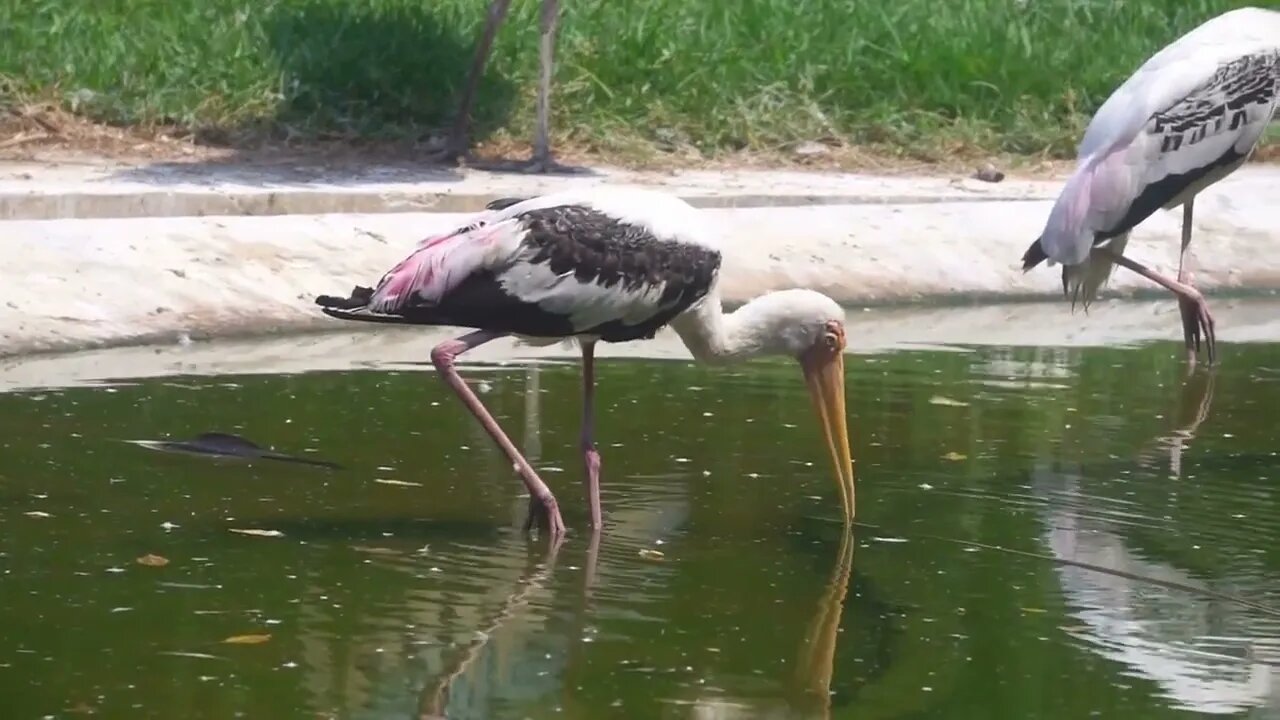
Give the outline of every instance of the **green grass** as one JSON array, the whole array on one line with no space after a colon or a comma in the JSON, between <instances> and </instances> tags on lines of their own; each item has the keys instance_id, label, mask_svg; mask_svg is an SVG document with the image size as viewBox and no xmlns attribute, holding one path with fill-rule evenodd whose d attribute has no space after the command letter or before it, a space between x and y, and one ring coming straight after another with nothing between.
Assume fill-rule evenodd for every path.
<instances>
[{"instance_id":1,"label":"green grass","mask_svg":"<svg viewBox=\"0 0 1280 720\"><path fill-rule=\"evenodd\" d=\"M694 145L705 153L775 147L791 141L829 136L914 154L960 147L1007 153L1069 155L1089 114L1146 56L1211 15L1248 3L1232 0L564 0L553 107L556 134L590 148L640 140ZM53 96L74 112L114 124L174 124L235 142L270 134L300 138L417 136L448 123L486 10L485 0L0 0L0 93L10 98L33 93ZM519 0L499 37L477 107L478 135L502 131L521 138L532 127L532 98L537 67L537 0Z\"/></svg>"}]
</instances>

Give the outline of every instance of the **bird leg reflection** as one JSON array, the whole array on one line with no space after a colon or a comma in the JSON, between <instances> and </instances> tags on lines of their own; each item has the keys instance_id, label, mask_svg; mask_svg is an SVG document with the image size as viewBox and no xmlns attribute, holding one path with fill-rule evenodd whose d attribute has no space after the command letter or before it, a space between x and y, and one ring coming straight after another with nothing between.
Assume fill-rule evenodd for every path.
<instances>
[{"instance_id":1,"label":"bird leg reflection","mask_svg":"<svg viewBox=\"0 0 1280 720\"><path fill-rule=\"evenodd\" d=\"M583 416L580 443L584 458L585 476L584 482L591 515L591 528L598 531L602 526L602 515L600 499L599 476L601 461L594 440L594 341L583 341L581 347L582 353L583 403Z\"/></svg>"},{"instance_id":2,"label":"bird leg reflection","mask_svg":"<svg viewBox=\"0 0 1280 720\"><path fill-rule=\"evenodd\" d=\"M519 609L526 605L531 594L543 587L553 571L562 541L557 539L551 542L544 560L540 569L527 571L518 584L516 590L509 595L491 622L474 633L474 638L458 656L451 669L440 677L434 684L424 687L420 694L417 720L444 720L450 692L453 682L466 673L480 656L488 641L502 625L516 614Z\"/></svg>"},{"instance_id":3,"label":"bird leg reflection","mask_svg":"<svg viewBox=\"0 0 1280 720\"><path fill-rule=\"evenodd\" d=\"M480 330L469 333L459 338L441 343L431 350L431 359L441 376L483 426L486 431L506 454L521 477L530 495L529 514L525 524L526 533L534 523L548 531L554 542L564 536L565 528L554 495L529 464L475 394L457 372L455 362L458 355L482 344L501 337L506 334Z\"/></svg>"},{"instance_id":4,"label":"bird leg reflection","mask_svg":"<svg viewBox=\"0 0 1280 720\"><path fill-rule=\"evenodd\" d=\"M804 640L795 678L797 688L805 704L818 702L822 718L830 716L830 689L839 629L851 575L854 543L852 531L841 532L841 543L836 564Z\"/></svg>"},{"instance_id":5,"label":"bird leg reflection","mask_svg":"<svg viewBox=\"0 0 1280 720\"><path fill-rule=\"evenodd\" d=\"M1149 445L1167 448L1169 455L1170 475L1176 478L1181 478L1181 459L1186 443L1193 440L1200 426L1208 417L1214 397L1214 385L1216 376L1213 372L1193 374L1189 372L1179 394L1178 410L1175 419L1175 427L1170 434L1157 437ZM1145 459L1149 458L1150 447L1139 455Z\"/></svg>"},{"instance_id":6,"label":"bird leg reflection","mask_svg":"<svg viewBox=\"0 0 1280 720\"><path fill-rule=\"evenodd\" d=\"M541 443L540 366L536 363L530 363L526 369L525 382L525 403L524 454L527 458L535 461L540 457L542 447Z\"/></svg>"}]
</instances>

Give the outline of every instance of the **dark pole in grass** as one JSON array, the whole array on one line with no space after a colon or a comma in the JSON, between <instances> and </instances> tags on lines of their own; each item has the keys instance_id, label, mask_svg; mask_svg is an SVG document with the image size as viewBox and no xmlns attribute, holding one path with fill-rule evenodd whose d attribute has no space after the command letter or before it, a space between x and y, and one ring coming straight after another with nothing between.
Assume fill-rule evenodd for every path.
<instances>
[{"instance_id":1,"label":"dark pole in grass","mask_svg":"<svg viewBox=\"0 0 1280 720\"><path fill-rule=\"evenodd\" d=\"M492 168L534 173L571 171L552 160L549 137L550 94L554 70L554 50L559 11L559 0L543 0L540 16L539 75L536 111L536 132L533 142L533 155L529 161L497 163ZM434 158L443 162L455 162L468 154L470 123L475 95L498 29L507 15L512 0L494 0L489 8L484 29L479 41L446 145Z\"/></svg>"}]
</instances>

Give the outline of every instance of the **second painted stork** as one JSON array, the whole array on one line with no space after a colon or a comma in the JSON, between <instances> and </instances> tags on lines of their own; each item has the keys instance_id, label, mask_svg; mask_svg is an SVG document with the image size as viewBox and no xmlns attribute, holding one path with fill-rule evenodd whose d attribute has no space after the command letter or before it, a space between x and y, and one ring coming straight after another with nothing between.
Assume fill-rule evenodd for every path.
<instances>
[{"instance_id":1,"label":"second painted stork","mask_svg":"<svg viewBox=\"0 0 1280 720\"><path fill-rule=\"evenodd\" d=\"M472 331L433 347L431 359L443 379L512 462L531 496L526 531L536 523L558 539L566 531L555 497L454 368L458 355L503 336L515 336L538 345L576 339L582 354L583 410L581 439L592 528L601 529L599 489L600 460L593 434L594 352L597 342L625 342L652 338L662 327L671 326L697 361L720 364L766 355L796 358L804 374L832 462L846 525L854 516L854 476L846 423L843 354L846 347L845 312L831 297L803 288L767 293L726 314L717 287L722 260L717 231L701 212L675 196L646 189L599 188L556 193L528 199L497 200L463 226L424 240L372 288L357 286L348 297L320 296L315 300L329 316L348 320L466 327Z\"/></svg>"},{"instance_id":2,"label":"second painted stork","mask_svg":"<svg viewBox=\"0 0 1280 720\"><path fill-rule=\"evenodd\" d=\"M1204 339L1209 363L1215 361L1216 329L1203 295L1194 286L1184 258L1191 239L1194 200L1197 194L1242 166L1256 147L1275 112L1280 91L1280 11L1241 7L1210 19L1153 55L1104 102L1088 125L1078 151L1078 163L1050 213L1043 232L1022 257L1024 272L1046 260L1062 264L1063 291L1089 305L1117 263L1172 291L1179 299L1188 358L1193 363ZM1131 230L1159 209L1170 209L1183 207L1181 246L1177 279L1168 278L1123 255Z\"/></svg>"}]
</instances>

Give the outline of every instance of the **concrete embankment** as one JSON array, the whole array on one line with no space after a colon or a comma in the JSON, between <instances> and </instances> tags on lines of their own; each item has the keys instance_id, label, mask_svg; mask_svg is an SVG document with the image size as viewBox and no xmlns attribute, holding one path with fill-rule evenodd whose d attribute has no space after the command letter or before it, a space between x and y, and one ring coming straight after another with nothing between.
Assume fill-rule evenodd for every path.
<instances>
[{"instance_id":1,"label":"concrete embankment","mask_svg":"<svg viewBox=\"0 0 1280 720\"><path fill-rule=\"evenodd\" d=\"M99 345L318 329L334 324L311 304L315 294L347 292L353 284L371 284L422 237L453 225L494 197L521 196L581 185L609 183L660 187L707 209L729 238L721 291L731 304L777 288L808 285L852 306L930 299L1059 297L1057 271L1042 269L1023 275L1017 260L1040 230L1060 182L1008 180L998 185L963 179L754 171L673 173L600 172L574 177L531 177L473 172L421 172L384 168L344 173L202 165L150 167L94 165L0 165L0 243L8 260L0 290L0 354L79 349ZM1280 247L1280 169L1256 165L1207 191L1197 202L1196 239L1192 246L1198 284L1207 289L1280 289L1280 264L1270 262L1271 248ZM1135 232L1129 251L1135 259L1166 271L1176 268L1180 212L1157 214ZM1150 286L1132 273L1117 273L1112 290L1126 292Z\"/></svg>"}]
</instances>

